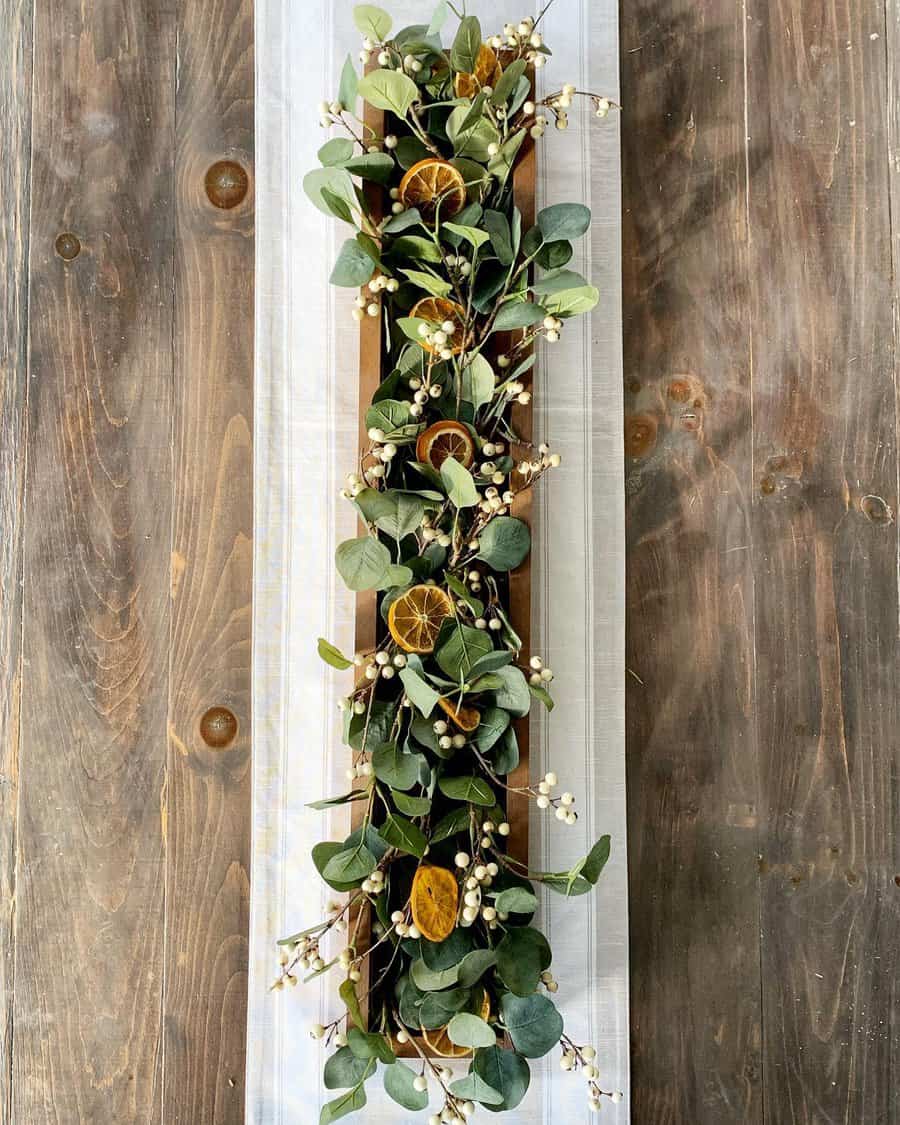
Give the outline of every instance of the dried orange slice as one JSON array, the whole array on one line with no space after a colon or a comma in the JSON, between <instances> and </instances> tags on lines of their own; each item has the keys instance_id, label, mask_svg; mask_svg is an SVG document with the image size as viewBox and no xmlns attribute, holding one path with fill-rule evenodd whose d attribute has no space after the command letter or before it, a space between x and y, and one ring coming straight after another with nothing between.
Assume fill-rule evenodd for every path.
<instances>
[{"instance_id":1,"label":"dried orange slice","mask_svg":"<svg viewBox=\"0 0 900 1125\"><path fill-rule=\"evenodd\" d=\"M416 457L421 464L428 464L438 471L445 460L451 456L467 469L474 462L475 448L474 441L468 429L460 423L452 420L442 420L431 425L418 436L416 446Z\"/></svg>"},{"instance_id":2,"label":"dried orange slice","mask_svg":"<svg viewBox=\"0 0 900 1125\"><path fill-rule=\"evenodd\" d=\"M451 699L440 698L437 703L441 708L463 732L470 733L476 730L480 723L481 715L476 709L463 706L457 707Z\"/></svg>"},{"instance_id":3,"label":"dried orange slice","mask_svg":"<svg viewBox=\"0 0 900 1125\"><path fill-rule=\"evenodd\" d=\"M439 587L422 584L412 587L392 602L388 612L388 627L394 641L406 652L423 654L432 652L445 619L452 616L454 612L452 600L446 592Z\"/></svg>"},{"instance_id":4,"label":"dried orange slice","mask_svg":"<svg viewBox=\"0 0 900 1125\"><path fill-rule=\"evenodd\" d=\"M456 876L447 868L422 863L417 870L413 880L410 899L413 922L425 939L435 943L444 941L456 927L459 892Z\"/></svg>"},{"instance_id":5,"label":"dried orange slice","mask_svg":"<svg viewBox=\"0 0 900 1125\"><path fill-rule=\"evenodd\" d=\"M462 72L456 74L454 80L454 90L457 97L473 98L479 92L484 85L496 86L502 72L498 58L494 50L484 42L479 49L474 72L470 74Z\"/></svg>"},{"instance_id":6,"label":"dried orange slice","mask_svg":"<svg viewBox=\"0 0 900 1125\"><path fill-rule=\"evenodd\" d=\"M455 325L453 332L449 335L447 344L455 355L462 351L464 342L465 311L459 304L445 298L427 297L418 301L410 311L410 316L418 318L437 326L449 321ZM421 346L427 351L432 353L438 350L437 346L421 341Z\"/></svg>"},{"instance_id":7,"label":"dried orange slice","mask_svg":"<svg viewBox=\"0 0 900 1125\"><path fill-rule=\"evenodd\" d=\"M407 208L417 207L423 219L432 223L438 214L442 220L450 219L465 207L467 200L465 181L460 171L449 162L436 157L427 157L411 166L402 178L399 187L399 201Z\"/></svg>"},{"instance_id":8,"label":"dried orange slice","mask_svg":"<svg viewBox=\"0 0 900 1125\"><path fill-rule=\"evenodd\" d=\"M447 1025L432 1031L423 1030L422 1036L424 1041L437 1056L448 1058L458 1058L472 1054L472 1049L456 1045L451 1040L447 1031ZM483 996L483 1001L481 1011L481 1018L487 1022L491 1012L490 997L485 989Z\"/></svg>"}]
</instances>

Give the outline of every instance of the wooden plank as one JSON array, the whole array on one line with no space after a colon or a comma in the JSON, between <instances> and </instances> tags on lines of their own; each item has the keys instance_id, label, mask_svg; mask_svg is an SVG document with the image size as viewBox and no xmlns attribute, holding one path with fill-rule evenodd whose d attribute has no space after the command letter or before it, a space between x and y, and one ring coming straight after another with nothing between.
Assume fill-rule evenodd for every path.
<instances>
[{"instance_id":1,"label":"wooden plank","mask_svg":"<svg viewBox=\"0 0 900 1125\"><path fill-rule=\"evenodd\" d=\"M752 532L756 569L757 691L765 823L761 834L765 1104L767 1120L791 1123L900 1121L897 972L900 949L900 895L893 881L898 868L898 676L896 342L890 329L896 295L886 157L888 136L883 4L878 0L841 0L829 6L784 0L777 5L756 5L748 25L748 133L768 157L752 182L749 204L753 332L754 508ZM896 4L892 4L890 56L896 51ZM897 98L896 60L892 58L892 98Z\"/></svg>"},{"instance_id":2,"label":"wooden plank","mask_svg":"<svg viewBox=\"0 0 900 1125\"><path fill-rule=\"evenodd\" d=\"M12 1121L38 1125L158 1121L163 904L163 871L159 808L165 768L169 576L171 373L172 157L175 26L169 10L147 0L120 6L41 0L35 6L30 255L30 349L24 576L25 629L23 648L19 830L16 899L15 1041Z\"/></svg>"},{"instance_id":3,"label":"wooden plank","mask_svg":"<svg viewBox=\"0 0 900 1125\"><path fill-rule=\"evenodd\" d=\"M0 999L0 1120L12 1121L12 1082L15 888L15 859L17 818L22 609L22 553L27 374L27 250L31 108L31 3L26 0L0 6L0 134L4 139L4 156L0 163Z\"/></svg>"},{"instance_id":4,"label":"wooden plank","mask_svg":"<svg viewBox=\"0 0 900 1125\"><path fill-rule=\"evenodd\" d=\"M165 1010L164 1120L211 1124L243 1121L246 1028L251 802L250 678L251 668L253 314L253 25L251 0L231 0L215 5L190 0L180 6L176 157L174 504L172 546L172 636L167 801L167 912Z\"/></svg>"},{"instance_id":5,"label":"wooden plank","mask_svg":"<svg viewBox=\"0 0 900 1125\"><path fill-rule=\"evenodd\" d=\"M624 335L626 480L627 748L631 944L632 1118L634 1125L760 1123L762 1119L757 871L757 744L753 719L753 588L746 485L750 472L750 329L746 295L746 179L759 160L745 149L742 10L728 1L639 0L621 6L624 227Z\"/></svg>"}]
</instances>

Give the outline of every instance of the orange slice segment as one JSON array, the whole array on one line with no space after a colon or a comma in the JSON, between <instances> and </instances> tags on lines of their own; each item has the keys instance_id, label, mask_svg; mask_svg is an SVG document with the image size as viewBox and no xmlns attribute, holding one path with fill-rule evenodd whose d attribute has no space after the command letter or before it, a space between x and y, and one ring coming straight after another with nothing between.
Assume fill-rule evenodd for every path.
<instances>
[{"instance_id":1,"label":"orange slice segment","mask_svg":"<svg viewBox=\"0 0 900 1125\"><path fill-rule=\"evenodd\" d=\"M401 649L407 652L423 654L433 652L443 621L454 614L453 603L448 594L439 587L420 584L411 588L392 602L388 612L388 627L392 637Z\"/></svg>"},{"instance_id":2,"label":"orange slice segment","mask_svg":"<svg viewBox=\"0 0 900 1125\"><path fill-rule=\"evenodd\" d=\"M451 456L467 469L473 463L475 452L474 440L465 425L452 420L443 420L433 424L418 436L416 444L416 456L419 463L428 464L438 471L445 460Z\"/></svg>"},{"instance_id":3,"label":"orange slice segment","mask_svg":"<svg viewBox=\"0 0 900 1125\"><path fill-rule=\"evenodd\" d=\"M456 876L446 868L422 863L417 870L413 880L410 901L413 921L424 938L432 942L443 942L456 927L459 892Z\"/></svg>"},{"instance_id":4,"label":"orange slice segment","mask_svg":"<svg viewBox=\"0 0 900 1125\"><path fill-rule=\"evenodd\" d=\"M454 80L454 89L457 97L473 98L484 85L496 86L502 72L498 57L492 48L483 43L479 49L474 72L470 74L462 72L456 74Z\"/></svg>"},{"instance_id":5,"label":"orange slice segment","mask_svg":"<svg viewBox=\"0 0 900 1125\"><path fill-rule=\"evenodd\" d=\"M450 219L465 207L467 200L465 181L460 171L447 161L434 157L427 157L410 167L401 180L399 187L399 201L407 208L417 207L424 221L433 222L438 214L442 220Z\"/></svg>"},{"instance_id":6,"label":"orange slice segment","mask_svg":"<svg viewBox=\"0 0 900 1125\"><path fill-rule=\"evenodd\" d=\"M465 311L459 304L445 298L427 297L418 301L410 311L410 316L418 318L438 326L448 321L454 325L453 333L448 334L447 345L455 355L463 350L465 330ZM427 352L434 353L438 348L421 340L421 345Z\"/></svg>"},{"instance_id":7,"label":"orange slice segment","mask_svg":"<svg viewBox=\"0 0 900 1125\"><path fill-rule=\"evenodd\" d=\"M437 705L449 716L460 730L467 733L475 731L480 723L480 713L474 708L462 706L457 707L451 699L440 698Z\"/></svg>"}]
</instances>

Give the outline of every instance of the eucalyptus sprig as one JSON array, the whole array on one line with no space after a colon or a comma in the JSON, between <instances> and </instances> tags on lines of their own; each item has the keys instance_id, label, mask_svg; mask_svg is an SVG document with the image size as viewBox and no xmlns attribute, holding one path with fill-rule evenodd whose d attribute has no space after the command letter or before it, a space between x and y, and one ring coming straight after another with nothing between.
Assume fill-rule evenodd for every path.
<instances>
[{"instance_id":1,"label":"eucalyptus sprig","mask_svg":"<svg viewBox=\"0 0 900 1125\"><path fill-rule=\"evenodd\" d=\"M343 1092L321 1110L323 1125L365 1106L367 1081L381 1068L386 1092L407 1110L425 1110L434 1088L440 1101L428 1125L458 1125L480 1106L513 1111L528 1091L531 1060L559 1047L561 1069L584 1074L591 1109L621 1095L602 1087L593 1046L578 1046L564 1031L549 943L533 922L539 884L569 897L591 892L610 854L606 835L568 872L535 871L509 851L508 796L527 800L565 825L577 824L576 799L552 770L532 781L510 780L520 761L516 725L537 701L550 710L554 674L539 654L524 652L510 614L510 575L530 554L531 532L519 515L522 497L563 460L546 442L534 447L516 432L515 411L530 404L535 343L557 344L569 320L596 307L600 291L568 266L575 242L590 228L590 210L579 203L553 203L527 229L515 200L512 174L530 145L539 142L551 117L564 130L575 98L587 98L602 119L615 103L569 84L538 100L532 78L551 55L538 26L546 9L485 38L478 19L441 0L428 23L394 30L390 14L371 4L354 8L364 75L347 56L337 95L319 104L321 126L341 130L325 142L303 186L315 206L353 228L334 262L333 284L359 289L352 315L382 319L381 383L365 413L366 439L340 493L360 516L364 533L338 545L335 566L351 591L377 590L379 638L375 648L346 656L324 638L318 642L321 659L356 679L340 704L350 756L346 792L314 802L313 807L355 806L357 827L346 839L316 844L311 857L324 882L339 896L323 920L283 941L277 989L338 970L345 1015L310 1032L336 1050L325 1063L325 1085ZM383 129L358 109L360 98L385 116ZM459 22L449 47L440 37L451 10ZM464 1077L439 1060L468 1057ZM381 187L379 205L360 182Z\"/></svg>"}]
</instances>

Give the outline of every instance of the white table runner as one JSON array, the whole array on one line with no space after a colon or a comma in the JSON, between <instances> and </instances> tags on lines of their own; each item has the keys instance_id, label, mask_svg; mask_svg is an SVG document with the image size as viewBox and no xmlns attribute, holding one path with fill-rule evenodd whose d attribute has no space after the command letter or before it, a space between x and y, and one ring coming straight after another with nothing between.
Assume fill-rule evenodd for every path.
<instances>
[{"instance_id":1,"label":"white table runner","mask_svg":"<svg viewBox=\"0 0 900 1125\"><path fill-rule=\"evenodd\" d=\"M256 499L254 621L254 811L247 1105L247 1125L290 1125L317 1120L320 1104L334 1096L320 1081L325 1050L308 1039L308 1024L337 1015L336 984L330 977L284 994L267 991L276 972L276 938L317 921L327 896L308 856L314 842L339 836L345 825L304 807L308 801L343 790L346 762L335 701L348 682L317 659L315 640L322 634L347 651L353 648L353 600L334 576L334 545L355 534L354 512L336 493L354 460L357 425L357 327L350 315L353 293L331 289L327 280L342 231L307 203L300 184L325 137L317 124L316 103L334 94L345 53L359 50L350 0L256 0ZM550 130L539 145L538 202L582 201L593 209L594 222L572 261L603 293L598 310L567 328L559 344L539 351L535 400L537 433L563 454L563 466L537 489L534 559L534 645L555 671L556 710L534 722L532 755L535 774L552 762L562 784L577 795L582 818L573 830L532 812L531 855L535 867L563 870L605 832L612 834L612 858L593 895L568 901L549 892L537 921L551 941L560 989L555 998L572 1038L596 1045L604 1088L628 1091L627 900L624 782L624 576L621 372L619 122L614 115L603 123L580 101L572 110L567 135ZM546 89L566 83L618 97L617 0L556 0L541 28L555 56L538 77ZM555 1058L534 1063L532 1089L514 1116L517 1125L557 1121L588 1121L585 1080L560 1071ZM362 1119L371 1125L423 1122L387 1099L374 1079ZM476 0L468 6L490 33L529 12L520 2ZM398 26L430 17L430 0L383 1ZM618 1106L605 1101L599 1121L626 1125L628 1097Z\"/></svg>"}]
</instances>

